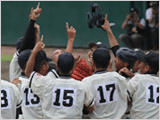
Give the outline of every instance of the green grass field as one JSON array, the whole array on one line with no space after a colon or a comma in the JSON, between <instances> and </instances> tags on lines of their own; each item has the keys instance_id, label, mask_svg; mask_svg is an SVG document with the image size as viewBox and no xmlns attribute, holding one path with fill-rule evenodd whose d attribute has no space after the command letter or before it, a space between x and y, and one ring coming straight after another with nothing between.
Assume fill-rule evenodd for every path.
<instances>
[{"instance_id":1,"label":"green grass field","mask_svg":"<svg viewBox=\"0 0 160 120\"><path fill-rule=\"evenodd\" d=\"M1 62L10 62L12 59L13 55L11 55L1 54Z\"/></svg>"}]
</instances>

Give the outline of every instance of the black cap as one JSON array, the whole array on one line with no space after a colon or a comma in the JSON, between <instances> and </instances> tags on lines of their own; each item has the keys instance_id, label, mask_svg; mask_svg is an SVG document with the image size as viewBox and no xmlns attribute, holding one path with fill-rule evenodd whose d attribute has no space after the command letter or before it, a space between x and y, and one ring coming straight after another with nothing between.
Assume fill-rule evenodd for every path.
<instances>
[{"instance_id":1,"label":"black cap","mask_svg":"<svg viewBox=\"0 0 160 120\"><path fill-rule=\"evenodd\" d=\"M68 73L72 70L74 63L74 59L73 55L67 52L66 52L64 53L63 53L59 56L57 64L61 73Z\"/></svg>"},{"instance_id":2,"label":"black cap","mask_svg":"<svg viewBox=\"0 0 160 120\"><path fill-rule=\"evenodd\" d=\"M36 61L40 60L44 60L44 59L48 61L53 61L51 59L47 57L45 52L46 51L42 50L41 51L37 53L36 57Z\"/></svg>"},{"instance_id":3,"label":"black cap","mask_svg":"<svg viewBox=\"0 0 160 120\"><path fill-rule=\"evenodd\" d=\"M17 52L19 50L22 44L22 41L24 37L22 37L18 39L17 42L16 46Z\"/></svg>"},{"instance_id":4,"label":"black cap","mask_svg":"<svg viewBox=\"0 0 160 120\"><path fill-rule=\"evenodd\" d=\"M138 15L138 9L134 8L131 8L130 11L130 13L134 13L132 12L136 11Z\"/></svg>"},{"instance_id":5,"label":"black cap","mask_svg":"<svg viewBox=\"0 0 160 120\"><path fill-rule=\"evenodd\" d=\"M19 54L18 58L18 62L21 68L24 69L24 67L26 63L29 59L30 55L31 55L32 51L31 49L27 49L23 51ZM47 57L45 52L46 51L42 50L41 51L37 53L36 57L36 61L41 60L47 59L45 60L50 61L51 61L51 59Z\"/></svg>"},{"instance_id":6,"label":"black cap","mask_svg":"<svg viewBox=\"0 0 160 120\"><path fill-rule=\"evenodd\" d=\"M145 55L143 62L146 62L149 66L158 71L159 69L159 54L151 51L149 53L148 51Z\"/></svg>"},{"instance_id":7,"label":"black cap","mask_svg":"<svg viewBox=\"0 0 160 120\"><path fill-rule=\"evenodd\" d=\"M88 47L91 48L94 46L97 46L99 48L103 48L107 49L107 47L104 43L100 42L94 43L96 42L92 42L88 44Z\"/></svg>"},{"instance_id":8,"label":"black cap","mask_svg":"<svg viewBox=\"0 0 160 120\"><path fill-rule=\"evenodd\" d=\"M24 69L24 67L26 64L26 63L28 60L30 56L32 51L30 50L32 49L27 49L23 51L19 54L18 59L18 64L20 65L21 69Z\"/></svg>"},{"instance_id":9,"label":"black cap","mask_svg":"<svg viewBox=\"0 0 160 120\"><path fill-rule=\"evenodd\" d=\"M100 65L105 68L107 68L110 60L111 58L110 54L108 50L104 48L99 48L95 50L92 54L94 62Z\"/></svg>"},{"instance_id":10,"label":"black cap","mask_svg":"<svg viewBox=\"0 0 160 120\"><path fill-rule=\"evenodd\" d=\"M125 62L129 63L130 69L134 66L134 64L137 59L135 52L133 50L126 47L123 47L119 48L116 52L116 56L124 62Z\"/></svg>"},{"instance_id":11,"label":"black cap","mask_svg":"<svg viewBox=\"0 0 160 120\"><path fill-rule=\"evenodd\" d=\"M135 48L134 51L138 60L140 61L144 61L145 53L139 48Z\"/></svg>"}]
</instances>

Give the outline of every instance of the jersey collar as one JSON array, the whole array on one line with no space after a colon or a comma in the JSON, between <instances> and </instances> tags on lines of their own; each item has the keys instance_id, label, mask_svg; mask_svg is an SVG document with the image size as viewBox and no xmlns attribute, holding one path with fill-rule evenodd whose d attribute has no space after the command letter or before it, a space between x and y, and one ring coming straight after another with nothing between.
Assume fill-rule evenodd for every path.
<instances>
[{"instance_id":1,"label":"jersey collar","mask_svg":"<svg viewBox=\"0 0 160 120\"><path fill-rule=\"evenodd\" d=\"M71 75L66 75L60 74L60 78L65 79L71 79Z\"/></svg>"},{"instance_id":2,"label":"jersey collar","mask_svg":"<svg viewBox=\"0 0 160 120\"><path fill-rule=\"evenodd\" d=\"M108 72L105 70L99 70L94 73L95 74L99 74Z\"/></svg>"}]
</instances>

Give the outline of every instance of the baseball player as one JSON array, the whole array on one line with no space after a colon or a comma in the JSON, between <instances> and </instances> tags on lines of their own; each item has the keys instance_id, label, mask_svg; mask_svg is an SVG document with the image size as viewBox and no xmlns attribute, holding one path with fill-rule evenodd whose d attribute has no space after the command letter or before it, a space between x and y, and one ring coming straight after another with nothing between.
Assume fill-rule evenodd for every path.
<instances>
[{"instance_id":1,"label":"baseball player","mask_svg":"<svg viewBox=\"0 0 160 120\"><path fill-rule=\"evenodd\" d=\"M94 70L94 74L91 76L87 77L82 80L83 83L89 87L95 99L94 111L91 113L89 115L91 119L120 119L123 115L125 112L127 108L127 85L125 77L124 77L120 75L116 72L107 72L106 70L109 64L110 59L110 55L108 50L103 48L97 48L92 54L92 61L91 65L93 70Z\"/></svg>"},{"instance_id":2,"label":"baseball player","mask_svg":"<svg viewBox=\"0 0 160 120\"><path fill-rule=\"evenodd\" d=\"M145 54L141 49L137 48L135 48L134 51L136 55L137 59L135 62L135 63L132 69L130 70L132 71L129 70L125 67L119 70L119 74L125 73L126 74L131 78L137 74L139 74L138 69L139 71L139 66L140 62L144 59Z\"/></svg>"},{"instance_id":3,"label":"baseball player","mask_svg":"<svg viewBox=\"0 0 160 120\"><path fill-rule=\"evenodd\" d=\"M60 73L60 78L54 79L49 79L45 76L45 70L47 66L47 65L43 67L40 67L38 72L33 72L31 73L32 70L30 70L31 68L35 63L35 58L36 54L38 55L39 51L44 48L44 45L42 41L44 39L41 39L41 41L35 45L40 47L34 47L38 49L33 49L32 53L27 64L25 72L28 77L30 77L30 82L31 90L32 88L34 94L38 95L42 101L42 109L44 114L44 118L47 119L62 119L67 118L65 119L76 118L74 119L82 118L82 113L83 105L87 106L88 111L93 111L94 107L94 100L92 95L88 88L81 82L75 80L71 78L71 71L73 67L74 63L74 59L72 55L71 54L66 52L60 55L58 59L57 66L58 69ZM39 54L39 57L44 56L41 54ZM37 69L39 68L34 68Z\"/></svg>"},{"instance_id":4,"label":"baseball player","mask_svg":"<svg viewBox=\"0 0 160 120\"><path fill-rule=\"evenodd\" d=\"M18 61L18 62L23 71L20 76L19 79L20 81L21 79L21 96L23 96L23 101L22 105L23 117L25 119L41 119L43 118L43 114L42 109L41 100L37 95L33 94L31 87L29 86L30 80L25 74L24 72L25 70L26 63L28 60L32 51L29 49L23 51L19 54ZM54 78L58 77L57 73L53 70L50 70L48 73L48 77L50 77ZM43 59L43 57L39 58L37 56L36 61L40 61L39 60Z\"/></svg>"},{"instance_id":5,"label":"baseball player","mask_svg":"<svg viewBox=\"0 0 160 120\"><path fill-rule=\"evenodd\" d=\"M40 16L42 10L40 7L39 9L40 3L38 3L37 7L34 11L32 7L29 17L29 19L30 21L25 33L23 37L19 38L16 45L17 52L14 54L12 59L10 63L9 72L10 81L11 83L14 78L18 78L20 75L22 71L22 70L19 65L18 62L18 56L20 53L22 51L26 49L33 49L35 45L36 42L36 38L37 38L38 38L38 41L39 40L38 36L39 38L40 31L38 30L39 28L40 27L36 24L35 23L36 19ZM38 29L36 30L36 32L34 28ZM35 36L37 37L35 38Z\"/></svg>"},{"instance_id":6,"label":"baseball player","mask_svg":"<svg viewBox=\"0 0 160 120\"><path fill-rule=\"evenodd\" d=\"M21 106L22 101L18 88L13 84L5 80L2 80L1 78L1 119L17 119L18 117L16 115L16 109Z\"/></svg>"},{"instance_id":7,"label":"baseball player","mask_svg":"<svg viewBox=\"0 0 160 120\"><path fill-rule=\"evenodd\" d=\"M88 46L90 49L88 53L88 62L91 63L92 61L92 55L93 51L99 48L103 48L108 49L106 45L104 43L100 42L94 43L96 42L92 42L88 44ZM108 66L107 71L110 72L112 71L111 66L112 66L112 62L111 60Z\"/></svg>"},{"instance_id":8,"label":"baseball player","mask_svg":"<svg viewBox=\"0 0 160 120\"><path fill-rule=\"evenodd\" d=\"M146 53L143 61L139 64L140 72L141 74L136 75L128 82L127 87L128 90L130 94L130 99L132 103L131 112L131 119L159 119L159 76L158 78L157 73L159 70L159 54L154 52L150 52Z\"/></svg>"}]
</instances>

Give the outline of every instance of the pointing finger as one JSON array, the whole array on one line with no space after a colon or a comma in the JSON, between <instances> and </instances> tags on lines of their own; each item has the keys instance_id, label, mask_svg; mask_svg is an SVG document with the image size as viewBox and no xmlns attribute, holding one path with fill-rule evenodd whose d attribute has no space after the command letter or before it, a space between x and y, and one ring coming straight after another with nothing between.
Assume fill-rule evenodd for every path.
<instances>
[{"instance_id":1,"label":"pointing finger","mask_svg":"<svg viewBox=\"0 0 160 120\"><path fill-rule=\"evenodd\" d=\"M33 12L33 8L32 6L30 13L31 15Z\"/></svg>"},{"instance_id":2,"label":"pointing finger","mask_svg":"<svg viewBox=\"0 0 160 120\"><path fill-rule=\"evenodd\" d=\"M68 24L68 22L66 22L66 29L68 30L69 29Z\"/></svg>"},{"instance_id":3,"label":"pointing finger","mask_svg":"<svg viewBox=\"0 0 160 120\"><path fill-rule=\"evenodd\" d=\"M40 42L44 41L43 40L43 36L42 34Z\"/></svg>"},{"instance_id":4,"label":"pointing finger","mask_svg":"<svg viewBox=\"0 0 160 120\"><path fill-rule=\"evenodd\" d=\"M37 8L39 8L40 4L40 2L38 2Z\"/></svg>"},{"instance_id":5,"label":"pointing finger","mask_svg":"<svg viewBox=\"0 0 160 120\"><path fill-rule=\"evenodd\" d=\"M106 13L105 20L107 20L107 15Z\"/></svg>"}]
</instances>

